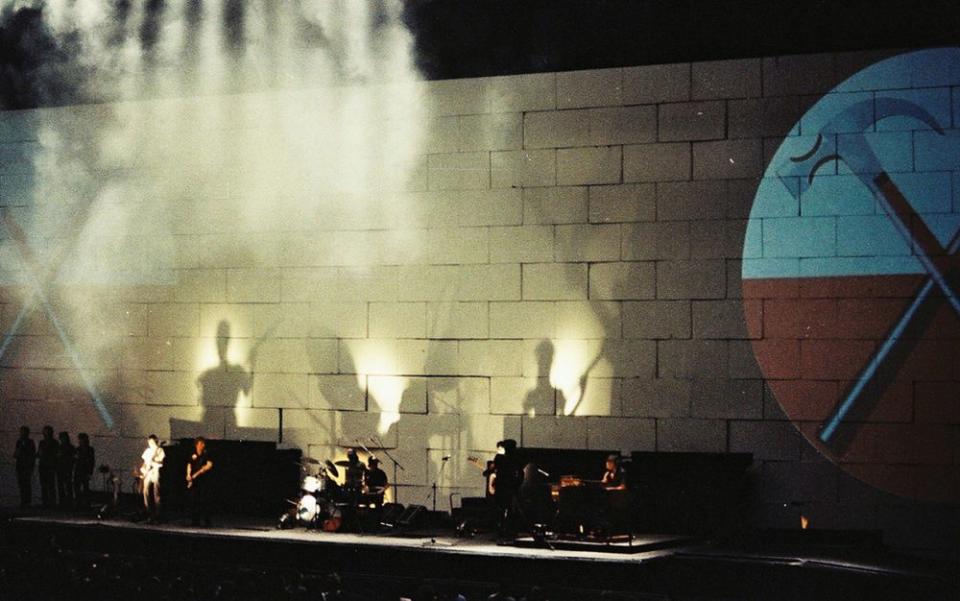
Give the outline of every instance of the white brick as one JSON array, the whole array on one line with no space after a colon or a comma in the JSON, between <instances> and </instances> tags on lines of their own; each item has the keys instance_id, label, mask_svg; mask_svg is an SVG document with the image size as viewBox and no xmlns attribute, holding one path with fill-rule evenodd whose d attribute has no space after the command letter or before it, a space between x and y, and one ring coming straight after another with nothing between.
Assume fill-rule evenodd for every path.
<instances>
[{"instance_id":1,"label":"white brick","mask_svg":"<svg viewBox=\"0 0 960 601\"><path fill-rule=\"evenodd\" d=\"M76 432L86 432L90 434L108 434L112 431L107 427L93 403L88 398L81 401L14 401L4 398L4 408L0 421L4 430L15 432L23 425L27 425L34 431L38 431L45 425L53 426L55 432L69 431L73 437ZM107 401L105 406L115 423L121 424L123 408L119 403ZM12 447L7 452L12 454Z\"/></svg>"},{"instance_id":2,"label":"white brick","mask_svg":"<svg viewBox=\"0 0 960 601\"><path fill-rule=\"evenodd\" d=\"M312 409L362 411L366 409L366 392L358 383L358 378L354 375L309 375L309 398L308 407Z\"/></svg>"},{"instance_id":3,"label":"white brick","mask_svg":"<svg viewBox=\"0 0 960 601\"><path fill-rule=\"evenodd\" d=\"M369 303L369 336L376 338L421 338L426 336L426 303Z\"/></svg>"},{"instance_id":4,"label":"white brick","mask_svg":"<svg viewBox=\"0 0 960 601\"><path fill-rule=\"evenodd\" d=\"M598 261L616 260L620 258L620 226L616 224L605 224L601 225L556 225L555 247L554 260L565 262Z\"/></svg>"},{"instance_id":5,"label":"white brick","mask_svg":"<svg viewBox=\"0 0 960 601\"><path fill-rule=\"evenodd\" d=\"M405 301L453 300L456 296L459 278L459 269L455 266L409 266L401 268L399 278L404 284L398 292L398 300Z\"/></svg>"},{"instance_id":6,"label":"white brick","mask_svg":"<svg viewBox=\"0 0 960 601\"><path fill-rule=\"evenodd\" d=\"M458 339L471 338L486 338L488 334L488 308L486 302L457 302L453 303L428 303L427 308L427 336L431 338L454 338Z\"/></svg>"},{"instance_id":7,"label":"white brick","mask_svg":"<svg viewBox=\"0 0 960 601\"><path fill-rule=\"evenodd\" d=\"M600 302L592 301L588 302L572 301L572 302L556 302L556 337L566 339L618 338L620 334L620 308L619 303L611 302Z\"/></svg>"},{"instance_id":8,"label":"white brick","mask_svg":"<svg viewBox=\"0 0 960 601\"><path fill-rule=\"evenodd\" d=\"M546 262L553 260L554 228L550 226L531 226L501 227L490 228L489 234L490 254L490 263L498 263Z\"/></svg>"},{"instance_id":9,"label":"white brick","mask_svg":"<svg viewBox=\"0 0 960 601\"><path fill-rule=\"evenodd\" d=\"M227 301L232 302L280 302L281 271L277 269L229 269L227 273Z\"/></svg>"},{"instance_id":10,"label":"white brick","mask_svg":"<svg viewBox=\"0 0 960 601\"><path fill-rule=\"evenodd\" d=\"M275 442L279 440L279 411L272 409L237 408L225 413L225 438L232 440L255 440L269 442Z\"/></svg>"},{"instance_id":11,"label":"white brick","mask_svg":"<svg viewBox=\"0 0 960 601\"><path fill-rule=\"evenodd\" d=\"M195 304L163 304L161 305L150 305L148 316L148 328L151 336L196 337L199 332L199 306Z\"/></svg>"},{"instance_id":12,"label":"white brick","mask_svg":"<svg viewBox=\"0 0 960 601\"><path fill-rule=\"evenodd\" d=\"M339 372L347 374L359 373L370 375L393 375L397 373L398 358L397 341L389 339L347 339L339 341Z\"/></svg>"},{"instance_id":13,"label":"white brick","mask_svg":"<svg viewBox=\"0 0 960 601\"><path fill-rule=\"evenodd\" d=\"M456 340L399 340L397 344L398 361L396 371L401 374L412 375L453 375L457 373L458 359L458 346Z\"/></svg>"},{"instance_id":14,"label":"white brick","mask_svg":"<svg viewBox=\"0 0 960 601\"><path fill-rule=\"evenodd\" d=\"M570 264L529 264L523 266L523 300L578 300L587 298L587 266L583 264L568 263Z\"/></svg>"},{"instance_id":15,"label":"white brick","mask_svg":"<svg viewBox=\"0 0 960 601\"><path fill-rule=\"evenodd\" d=\"M369 411L387 411L394 412L398 411L405 414L425 414L427 410L426 389L426 378L401 376L370 376L366 377L367 385L367 393L369 401Z\"/></svg>"},{"instance_id":16,"label":"white brick","mask_svg":"<svg viewBox=\"0 0 960 601\"><path fill-rule=\"evenodd\" d=\"M190 372L151 371L143 373L144 377L144 396L141 397L145 404L169 406L173 405L196 406L201 399L198 375ZM217 382L219 390L204 395L204 405L210 405L210 401L222 395L222 389L223 379ZM235 405L239 399L235 396L230 406ZM125 385L133 382L126 381L125 380ZM243 402L247 402L244 398Z\"/></svg>"},{"instance_id":17,"label":"white brick","mask_svg":"<svg viewBox=\"0 0 960 601\"><path fill-rule=\"evenodd\" d=\"M258 341L266 337L273 338L302 338L309 334L309 325L311 316L309 303L278 303L276 304L265 304L247 305L247 308L253 308L254 336ZM205 309L201 306L201 314L203 315Z\"/></svg>"},{"instance_id":18,"label":"white brick","mask_svg":"<svg viewBox=\"0 0 960 601\"><path fill-rule=\"evenodd\" d=\"M657 218L656 205L656 190L654 184L628 184L626 185L613 185L591 186L589 190L589 220L594 223L603 222L624 222L651 221Z\"/></svg>"},{"instance_id":19,"label":"white brick","mask_svg":"<svg viewBox=\"0 0 960 601\"><path fill-rule=\"evenodd\" d=\"M423 84L426 97L434 114L441 115L456 115L481 113L485 111L482 79L452 79L426 82Z\"/></svg>"},{"instance_id":20,"label":"white brick","mask_svg":"<svg viewBox=\"0 0 960 601\"><path fill-rule=\"evenodd\" d=\"M626 300L631 299L652 299L655 294L655 268L653 262L617 262L613 263L599 263L590 265L589 272L590 299Z\"/></svg>"},{"instance_id":21,"label":"white brick","mask_svg":"<svg viewBox=\"0 0 960 601\"><path fill-rule=\"evenodd\" d=\"M509 151L494 152L490 154L491 187L496 188L550 186L556 185L557 159L555 150L514 150Z\"/></svg>"},{"instance_id":22,"label":"white brick","mask_svg":"<svg viewBox=\"0 0 960 601\"><path fill-rule=\"evenodd\" d=\"M276 407L301 409L310 408L309 387L309 380L307 374L257 373L253 388L253 407Z\"/></svg>"},{"instance_id":23,"label":"white brick","mask_svg":"<svg viewBox=\"0 0 960 601\"><path fill-rule=\"evenodd\" d=\"M491 381L491 412L495 414L510 414L534 416L539 415L554 415L556 411L556 394L554 389L550 386L548 378L526 377L493 377Z\"/></svg>"},{"instance_id":24,"label":"white brick","mask_svg":"<svg viewBox=\"0 0 960 601\"><path fill-rule=\"evenodd\" d=\"M655 420L649 419L636 419L617 417L588 417L587 422L587 448L594 450L606 450L626 452L637 451L655 451L656 439L656 431Z\"/></svg>"},{"instance_id":25,"label":"white brick","mask_svg":"<svg viewBox=\"0 0 960 601\"><path fill-rule=\"evenodd\" d=\"M497 441L508 439L521 440L521 421L519 417L509 416L483 415L469 415L462 422L463 432L462 436L461 447L468 451L481 450L491 451L495 450ZM467 473L468 478L482 477L480 471L475 469L471 465L471 472Z\"/></svg>"},{"instance_id":26,"label":"white brick","mask_svg":"<svg viewBox=\"0 0 960 601\"><path fill-rule=\"evenodd\" d=\"M429 414L442 414L446 413L475 415L476 414L490 414L490 395L489 378L429 378L428 383Z\"/></svg>"},{"instance_id":27,"label":"white brick","mask_svg":"<svg viewBox=\"0 0 960 601\"><path fill-rule=\"evenodd\" d=\"M556 73L558 108L578 108L596 106L617 106L622 104L622 87L623 75L622 68L568 72Z\"/></svg>"},{"instance_id":28,"label":"white brick","mask_svg":"<svg viewBox=\"0 0 960 601\"><path fill-rule=\"evenodd\" d=\"M467 341L459 341L459 375L471 376L475 375L486 376L519 376L522 371L522 362L523 343L518 340L487 340Z\"/></svg>"},{"instance_id":29,"label":"white brick","mask_svg":"<svg viewBox=\"0 0 960 601\"><path fill-rule=\"evenodd\" d=\"M367 305L363 303L310 303L311 318L308 322L311 337L327 338L334 337L338 338L357 337L363 337L367 335Z\"/></svg>"},{"instance_id":30,"label":"white brick","mask_svg":"<svg viewBox=\"0 0 960 601\"><path fill-rule=\"evenodd\" d=\"M647 104L685 100L689 98L691 85L690 74L690 64L686 63L632 67L623 69L623 99L625 104Z\"/></svg>"},{"instance_id":31,"label":"white brick","mask_svg":"<svg viewBox=\"0 0 960 601\"><path fill-rule=\"evenodd\" d=\"M176 407L126 405L122 407L120 432L123 436L142 438L152 434L167 440L200 436L206 436L212 438L223 438L225 431L225 420L226 408Z\"/></svg>"},{"instance_id":32,"label":"white brick","mask_svg":"<svg viewBox=\"0 0 960 601\"><path fill-rule=\"evenodd\" d=\"M229 329L229 338L253 338L255 331L255 309L259 305L229 304L201 304L200 309L200 337L205 338L216 339L221 322L226 322ZM280 305L269 305L273 307L280 307Z\"/></svg>"},{"instance_id":33,"label":"white brick","mask_svg":"<svg viewBox=\"0 0 960 601\"><path fill-rule=\"evenodd\" d=\"M175 298L177 302L224 302L226 298L226 274L224 270L191 269L191 270L176 270L177 283L175 291Z\"/></svg>"},{"instance_id":34,"label":"white brick","mask_svg":"<svg viewBox=\"0 0 960 601\"><path fill-rule=\"evenodd\" d=\"M556 167L556 175L557 185L620 183L622 159L620 145L594 148L566 148L557 150Z\"/></svg>"},{"instance_id":35,"label":"white brick","mask_svg":"<svg viewBox=\"0 0 960 601\"><path fill-rule=\"evenodd\" d=\"M335 300L349 302L355 302L363 300L380 301L396 301L399 282L398 278L399 268L391 266L371 267L346 267L338 268L335 281L331 289L316 297L306 299L312 301ZM411 252L406 255L416 254Z\"/></svg>"},{"instance_id":36,"label":"white brick","mask_svg":"<svg viewBox=\"0 0 960 601\"><path fill-rule=\"evenodd\" d=\"M522 436L521 447L548 448L565 448L582 449L587 447L587 430L583 426L581 418L544 416L529 417L525 416L522 420Z\"/></svg>"},{"instance_id":37,"label":"white brick","mask_svg":"<svg viewBox=\"0 0 960 601\"><path fill-rule=\"evenodd\" d=\"M461 192L453 195L457 210L459 226L487 226L520 225L523 220L523 203L520 189L500 189L496 190Z\"/></svg>"},{"instance_id":38,"label":"white brick","mask_svg":"<svg viewBox=\"0 0 960 601\"><path fill-rule=\"evenodd\" d=\"M339 356L339 347L337 339L312 339L304 341L305 351L308 357L311 373L336 373L338 370Z\"/></svg>"},{"instance_id":39,"label":"white brick","mask_svg":"<svg viewBox=\"0 0 960 601\"><path fill-rule=\"evenodd\" d=\"M623 182L657 182L666 181L689 180L691 176L691 144L686 142L664 142L652 144L631 145L623 147Z\"/></svg>"},{"instance_id":40,"label":"white brick","mask_svg":"<svg viewBox=\"0 0 960 601\"><path fill-rule=\"evenodd\" d=\"M499 113L495 114L463 116L459 118L459 139L458 150L462 151L489 150L507 150L520 148L522 144L522 121L520 113Z\"/></svg>"},{"instance_id":41,"label":"white brick","mask_svg":"<svg viewBox=\"0 0 960 601\"><path fill-rule=\"evenodd\" d=\"M281 274L281 294L283 302L296 302L313 301L323 299L332 299L332 293L336 290L337 270L333 268L284 268Z\"/></svg>"},{"instance_id":42,"label":"white brick","mask_svg":"<svg viewBox=\"0 0 960 601\"><path fill-rule=\"evenodd\" d=\"M462 266L458 268L457 299L465 301L476 300L519 300L521 293L521 273L519 265L512 265L500 264L491 265Z\"/></svg>"},{"instance_id":43,"label":"white brick","mask_svg":"<svg viewBox=\"0 0 960 601\"><path fill-rule=\"evenodd\" d=\"M467 153L433 154L428 156L428 177L430 190L462 190L485 189L490 187L490 161L489 154L484 152Z\"/></svg>"},{"instance_id":44,"label":"white brick","mask_svg":"<svg viewBox=\"0 0 960 601\"><path fill-rule=\"evenodd\" d=\"M484 85L487 108L494 112L518 112L551 109L556 108L556 76L552 73L542 73L495 77L484 80Z\"/></svg>"},{"instance_id":45,"label":"white brick","mask_svg":"<svg viewBox=\"0 0 960 601\"><path fill-rule=\"evenodd\" d=\"M556 326L556 308L554 302L536 302L524 301L522 302L500 302L490 303L490 336L496 338L549 338L554 335Z\"/></svg>"},{"instance_id":46,"label":"white brick","mask_svg":"<svg viewBox=\"0 0 960 601\"><path fill-rule=\"evenodd\" d=\"M266 339L259 342L256 354L256 367L258 371L284 373L307 373L313 371L310 359L307 352L305 339Z\"/></svg>"},{"instance_id":47,"label":"white brick","mask_svg":"<svg viewBox=\"0 0 960 601\"><path fill-rule=\"evenodd\" d=\"M532 188L523 190L524 210L524 224L550 224L583 223L587 222L588 208L588 193L586 187L557 187L553 188Z\"/></svg>"},{"instance_id":48,"label":"white brick","mask_svg":"<svg viewBox=\"0 0 960 601\"><path fill-rule=\"evenodd\" d=\"M617 107L606 108L528 113L524 120L524 145L529 148L558 148L578 146L610 145L649 142L656 141L656 107Z\"/></svg>"},{"instance_id":49,"label":"white brick","mask_svg":"<svg viewBox=\"0 0 960 601\"><path fill-rule=\"evenodd\" d=\"M426 229L427 261L432 264L452 264L487 263L489 257L487 228L459 228Z\"/></svg>"}]
</instances>

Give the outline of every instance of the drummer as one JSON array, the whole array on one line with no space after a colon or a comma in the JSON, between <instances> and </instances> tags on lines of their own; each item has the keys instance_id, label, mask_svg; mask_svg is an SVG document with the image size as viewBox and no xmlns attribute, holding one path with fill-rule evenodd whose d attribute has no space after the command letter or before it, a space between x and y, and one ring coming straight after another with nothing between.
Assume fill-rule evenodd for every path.
<instances>
[{"instance_id":1,"label":"drummer","mask_svg":"<svg viewBox=\"0 0 960 601\"><path fill-rule=\"evenodd\" d=\"M364 474L366 470L366 466L361 462L357 453L356 449L349 449L347 456L347 462L345 466L345 471L344 488L348 491L359 493L362 489L364 481Z\"/></svg>"},{"instance_id":2,"label":"drummer","mask_svg":"<svg viewBox=\"0 0 960 601\"><path fill-rule=\"evenodd\" d=\"M385 491L388 487L388 479L386 474L379 466L379 459L374 455L370 455L367 461L367 469L365 473L364 483L366 494L370 495L375 506L379 508L383 504Z\"/></svg>"}]
</instances>

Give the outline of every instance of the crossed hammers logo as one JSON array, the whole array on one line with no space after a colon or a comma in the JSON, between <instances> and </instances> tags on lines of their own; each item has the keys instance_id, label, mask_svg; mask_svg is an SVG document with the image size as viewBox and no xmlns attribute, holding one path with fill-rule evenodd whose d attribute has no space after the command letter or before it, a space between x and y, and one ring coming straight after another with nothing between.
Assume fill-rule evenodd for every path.
<instances>
[{"instance_id":1,"label":"crossed hammers logo","mask_svg":"<svg viewBox=\"0 0 960 601\"><path fill-rule=\"evenodd\" d=\"M821 442L838 452L844 449L856 424L848 423L846 436L840 436L841 426L861 400L866 387L873 380L920 310L929 300L933 289L939 289L955 312L960 316L960 298L954 290L960 270L960 258L956 254L960 246L960 230L944 248L924 220L914 209L882 166L863 133L873 124L886 117L907 116L918 120L940 135L944 135L943 129L931 114L915 103L895 98L878 98L854 104L841 112L821 128L813 148L807 153L790 159L793 164L781 177L799 177L801 186L797 192L790 191L795 197L810 186L817 171L821 166L836 160L842 161L873 194L899 233L913 250L928 277L846 393L821 426L818 437ZM837 140L842 132L843 146L841 155Z\"/></svg>"}]
</instances>

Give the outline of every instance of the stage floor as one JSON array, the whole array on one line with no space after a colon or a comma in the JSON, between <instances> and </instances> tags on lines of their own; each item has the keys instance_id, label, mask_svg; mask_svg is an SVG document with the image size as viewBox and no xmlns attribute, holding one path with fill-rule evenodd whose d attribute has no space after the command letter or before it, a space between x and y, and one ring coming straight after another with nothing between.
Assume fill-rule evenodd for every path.
<instances>
[{"instance_id":1,"label":"stage floor","mask_svg":"<svg viewBox=\"0 0 960 601\"><path fill-rule=\"evenodd\" d=\"M637 564L670 555L683 548L698 544L697 540L687 536L652 534L635 534L632 541L604 543L592 542L582 543L583 549L571 548L571 541L549 548L534 546L533 539L520 539L516 545L498 543L489 536L480 535L470 538L460 538L441 530L398 531L389 533L332 533L298 527L284 530L276 529L274 521L244 517L224 517L215 526L208 528L191 526L187 520L175 519L159 524L148 524L121 518L103 519L65 514L20 515L14 519L24 524L105 530L146 535L153 534L174 534L199 538L341 546L353 550L366 547L376 547L440 552L444 554L491 557Z\"/></svg>"}]
</instances>

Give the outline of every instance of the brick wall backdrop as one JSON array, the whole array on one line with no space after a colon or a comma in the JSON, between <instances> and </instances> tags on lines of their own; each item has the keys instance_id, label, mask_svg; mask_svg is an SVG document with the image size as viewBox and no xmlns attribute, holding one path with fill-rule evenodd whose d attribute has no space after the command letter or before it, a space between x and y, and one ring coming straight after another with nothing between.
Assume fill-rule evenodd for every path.
<instances>
[{"instance_id":1,"label":"brick wall backdrop","mask_svg":"<svg viewBox=\"0 0 960 601\"><path fill-rule=\"evenodd\" d=\"M857 53L666 65L425 83L420 90L427 115L416 165L403 185L375 193L324 196L312 213L288 217L283 228L233 227L231 210L199 209L204 182L191 183L159 219L169 219L170 281L89 290L90 319L123 336L97 353L94 374L117 425L107 429L91 405L72 361L43 310L33 312L0 362L2 492L8 500L15 493L11 453L19 425L91 432L101 462L132 467L149 432L170 439L202 433L217 437L275 440L321 458L343 453L339 446L377 435L407 467L400 475L403 502L423 501L447 454L453 456L440 478L441 501L451 492L481 494L482 478L465 457L491 454L498 439L513 436L525 446L662 451L752 452L756 458L753 518L756 524L795 527L802 511L820 528L882 528L893 544L925 548L953 546L958 529L955 509L903 500L859 483L819 455L782 413L755 361L741 297L741 258L747 217L767 160L807 108L844 78L885 55ZM64 141L93 130L110 107L75 107L0 115L0 203L15 215L29 216L29 158L48 142L31 133L35 120L62 120ZM23 286L7 285L1 298L4 332L20 310ZM215 369L218 326L228 322L230 370ZM126 193L146 207L155 184L145 172ZM246 126L270 130L269 114L245 121ZM953 87L953 123L960 121L960 89ZM212 135L232 129L230 118L209 126ZM8 235L3 270L14 271ZM248 352L256 346L252 380ZM215 100L189 99L184 106ZM360 201L368 211L350 211Z\"/></svg>"}]
</instances>

